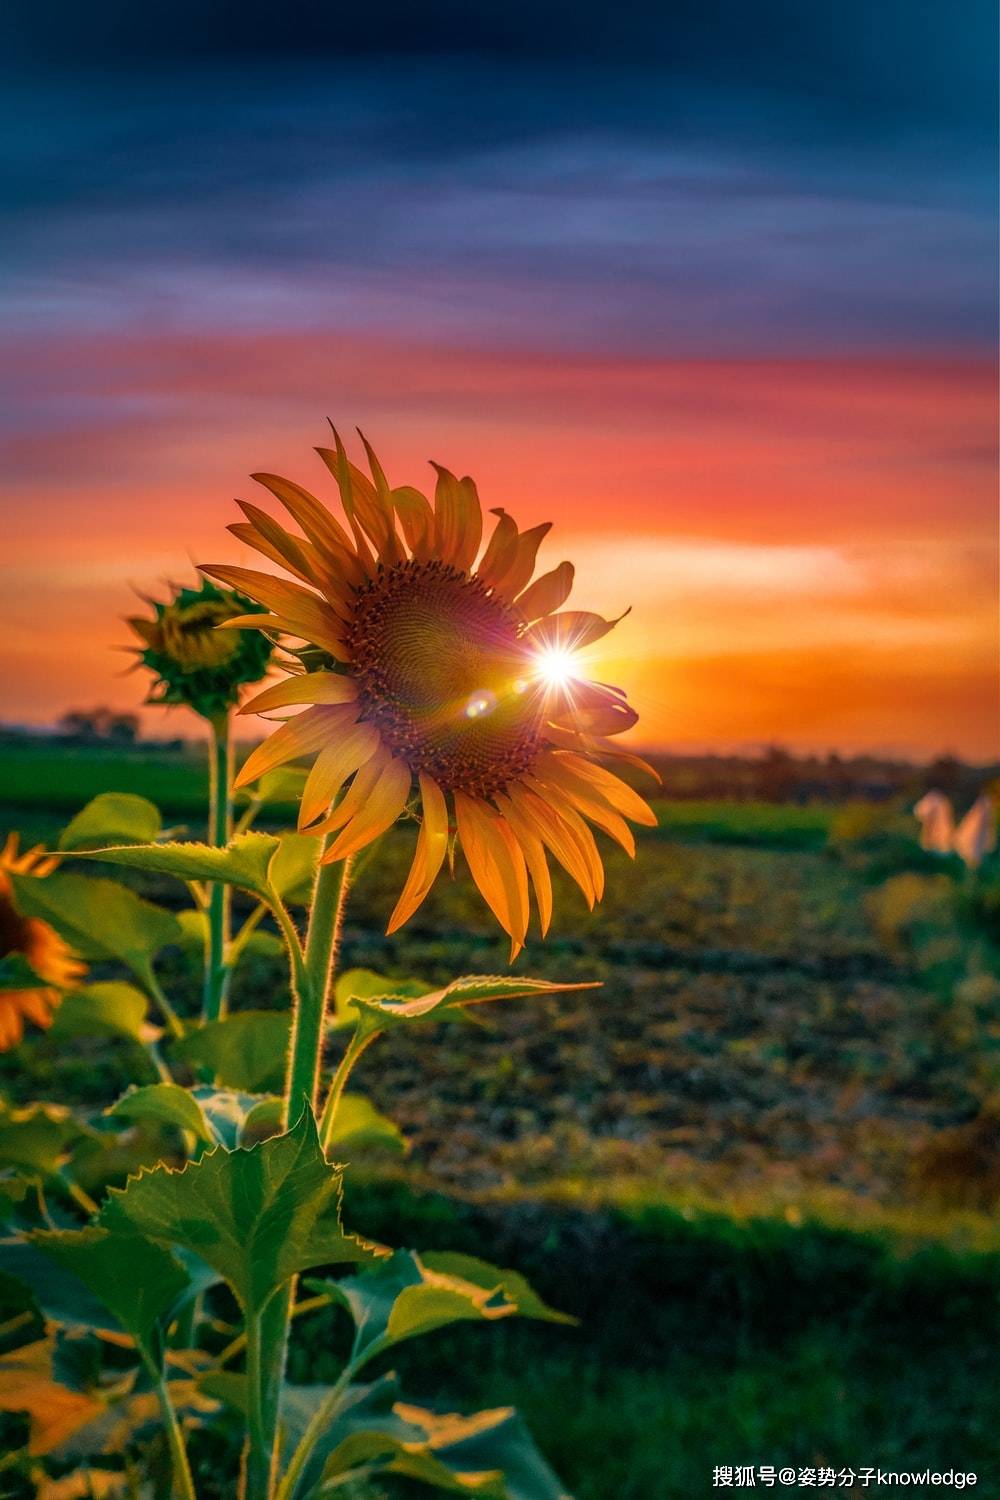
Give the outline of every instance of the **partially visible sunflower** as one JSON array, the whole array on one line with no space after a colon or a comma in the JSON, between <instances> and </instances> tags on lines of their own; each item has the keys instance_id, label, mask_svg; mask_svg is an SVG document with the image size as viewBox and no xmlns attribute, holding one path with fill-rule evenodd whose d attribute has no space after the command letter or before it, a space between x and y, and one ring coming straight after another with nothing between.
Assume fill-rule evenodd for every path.
<instances>
[{"instance_id":1,"label":"partially visible sunflower","mask_svg":"<svg viewBox=\"0 0 1000 1500\"><path fill-rule=\"evenodd\" d=\"M367 846L403 813L417 784L421 824L412 867L387 929L392 933L414 913L442 869L453 825L476 884L511 940L512 958L523 945L529 918L529 875L544 934L553 908L547 853L568 870L591 906L603 894L604 870L588 819L634 854L634 839L625 819L653 826L656 816L634 790L594 760L617 753L608 738L630 728L638 719L621 690L573 677L571 652L603 637L617 623L587 612L559 612L572 590L574 567L567 561L532 582L537 551L551 523L522 532L503 509L481 557L483 519L474 482L438 466L434 504L412 486L392 488L367 442L371 479L350 462L336 432L336 450L317 449L338 483L349 531L309 491L272 474L252 476L278 499L302 530L293 534L258 507L239 502L247 520L228 529L298 580L225 564L202 570L261 602L271 613L226 620L225 628L262 628L306 642L294 655L288 679L256 696L240 712L264 713L292 705L311 705L284 724L250 755L237 780L239 786L299 756L316 755L300 804L299 828L333 837L323 859L337 861Z\"/></svg>"},{"instance_id":2,"label":"partially visible sunflower","mask_svg":"<svg viewBox=\"0 0 1000 1500\"><path fill-rule=\"evenodd\" d=\"M22 916L15 903L10 873L25 874L41 877L49 873L58 861L37 848L18 853L18 836L11 833L0 853L0 960L11 956L23 958L41 982L16 989L0 989L0 1053L9 1050L21 1041L26 1019L42 1029L48 1028L65 989L74 987L86 972L86 967L50 925L43 920Z\"/></svg>"},{"instance_id":3,"label":"partially visible sunflower","mask_svg":"<svg viewBox=\"0 0 1000 1500\"><path fill-rule=\"evenodd\" d=\"M240 685L260 681L269 667L273 646L264 634L227 635L216 630L223 621L245 614L254 607L250 599L202 580L198 588L174 587L172 598L165 602L150 599L153 617L130 617L127 622L140 639L139 660L157 679L147 701L170 704L184 703L208 719L222 715L237 702Z\"/></svg>"}]
</instances>

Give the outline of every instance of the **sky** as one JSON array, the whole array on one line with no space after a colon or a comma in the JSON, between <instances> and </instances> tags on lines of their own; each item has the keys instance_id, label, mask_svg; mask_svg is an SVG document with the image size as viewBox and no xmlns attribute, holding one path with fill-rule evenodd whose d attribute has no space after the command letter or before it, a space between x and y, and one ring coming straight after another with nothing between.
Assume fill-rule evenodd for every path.
<instances>
[{"instance_id":1,"label":"sky","mask_svg":"<svg viewBox=\"0 0 1000 1500\"><path fill-rule=\"evenodd\" d=\"M13 0L0 20L7 130L0 152L0 721L48 724L70 706L138 707L143 683L121 672L133 591L190 579L194 561L252 560L225 530L254 470L278 471L329 497L330 480L312 450L336 424L366 431L395 482L430 483L429 458L475 476L485 504L556 524L542 557L577 563L576 604L628 617L595 653L594 674L627 687L641 715L636 741L679 750L785 744L797 749L998 756L996 16L992 3L911 0L666 4L381 4L360 12L312 3L35 5ZM148 710L148 733L190 733L183 716Z\"/></svg>"}]
</instances>

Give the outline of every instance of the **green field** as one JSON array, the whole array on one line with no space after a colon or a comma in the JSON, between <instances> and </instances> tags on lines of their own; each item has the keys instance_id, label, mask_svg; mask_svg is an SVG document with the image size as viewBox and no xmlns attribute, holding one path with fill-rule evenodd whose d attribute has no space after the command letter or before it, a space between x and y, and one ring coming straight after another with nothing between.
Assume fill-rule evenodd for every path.
<instances>
[{"instance_id":1,"label":"green field","mask_svg":"<svg viewBox=\"0 0 1000 1500\"><path fill-rule=\"evenodd\" d=\"M522 1269L550 1301L580 1317L578 1329L512 1327L441 1334L399 1363L412 1389L441 1403L524 1404L540 1442L579 1500L654 1500L711 1494L714 1464L959 1467L979 1472L978 1494L1000 1493L994 1326L1000 1257L994 1217L973 1173L964 1194L937 1192L919 1166L943 1133L971 1118L995 1074L997 1002L957 1006L876 919L878 888L865 870L828 847L831 809L661 800L659 828L642 836L636 865L611 850L605 906L589 915L575 890L559 880L551 940L531 943L518 968L549 977L602 980L601 990L491 1008L487 1026L395 1033L361 1061L356 1083L401 1124L410 1143L406 1162L368 1163L347 1188L351 1226L398 1241L469 1250ZM441 882L410 925L391 939L383 931L412 842L400 831L360 879L346 925L344 963L437 980L504 968L504 946L465 878ZM0 751L0 826L52 839L64 818L100 789L129 789L160 800L168 821L199 811L200 767L180 755ZM69 1054L41 1036L0 1060L0 1088L12 1101L41 1097L104 1108L145 1063L121 1044L79 1042ZM299 1329L292 1374L326 1379L343 1329L326 1313ZM265 955L249 961L237 1003L261 1008L288 1003L281 965ZM196 1005L194 977L174 953L162 975L181 1007ZM144 893L169 903L181 894L165 880L142 880ZM207 1494L214 1460L207 1446L198 1459Z\"/></svg>"}]
</instances>

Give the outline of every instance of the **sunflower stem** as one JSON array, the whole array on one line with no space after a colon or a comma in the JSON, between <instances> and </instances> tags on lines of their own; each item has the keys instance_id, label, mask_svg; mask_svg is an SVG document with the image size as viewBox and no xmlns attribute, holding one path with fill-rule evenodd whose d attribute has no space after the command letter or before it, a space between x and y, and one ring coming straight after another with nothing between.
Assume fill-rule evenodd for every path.
<instances>
[{"instance_id":1,"label":"sunflower stem","mask_svg":"<svg viewBox=\"0 0 1000 1500\"><path fill-rule=\"evenodd\" d=\"M218 1020L225 1010L229 979L228 955L231 901L229 886L217 881L208 888L208 936L203 994L202 1017L205 1022ZM209 720L210 741L209 750L210 781L208 842L216 848L228 845L232 828L232 810L231 793L233 766L233 749L230 728L230 715L227 711Z\"/></svg>"},{"instance_id":2,"label":"sunflower stem","mask_svg":"<svg viewBox=\"0 0 1000 1500\"><path fill-rule=\"evenodd\" d=\"M381 1032L371 1032L362 1037L359 1029L356 1029L343 1055L331 1082L320 1124L320 1139L323 1150L328 1155L330 1150L339 1106L346 1084L355 1064L369 1045L377 1039Z\"/></svg>"},{"instance_id":3,"label":"sunflower stem","mask_svg":"<svg viewBox=\"0 0 1000 1500\"><path fill-rule=\"evenodd\" d=\"M327 996L342 927L344 908L350 886L350 859L337 863L318 866L304 951L284 904L276 896L271 906L289 951L293 998L292 1028L284 1100L285 1127L291 1126L303 1106L314 1110L323 1047ZM266 1500L273 1477L280 1413L280 1400L296 1286L294 1278L259 1311L256 1327L247 1330L247 1377L253 1389L250 1399L253 1415L246 1469L246 1500Z\"/></svg>"},{"instance_id":4,"label":"sunflower stem","mask_svg":"<svg viewBox=\"0 0 1000 1500\"><path fill-rule=\"evenodd\" d=\"M305 984L295 1004L285 1097L286 1123L292 1125L303 1102L315 1109L324 1038L327 996L343 923L343 916L351 881L351 862L350 858L340 862L318 865L304 956Z\"/></svg>"}]
</instances>

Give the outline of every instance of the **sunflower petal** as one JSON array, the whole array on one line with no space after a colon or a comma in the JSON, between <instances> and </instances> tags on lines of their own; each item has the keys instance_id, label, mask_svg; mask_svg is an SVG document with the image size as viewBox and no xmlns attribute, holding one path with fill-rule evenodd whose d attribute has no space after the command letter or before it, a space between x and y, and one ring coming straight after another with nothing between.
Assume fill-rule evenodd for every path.
<instances>
[{"instance_id":1,"label":"sunflower petal","mask_svg":"<svg viewBox=\"0 0 1000 1500\"><path fill-rule=\"evenodd\" d=\"M358 689L352 678L331 672L315 672L290 677L268 688L241 706L239 710L240 715L260 714L282 707L301 704L343 704L355 701Z\"/></svg>"},{"instance_id":2,"label":"sunflower petal","mask_svg":"<svg viewBox=\"0 0 1000 1500\"><path fill-rule=\"evenodd\" d=\"M348 534L331 513L316 497L302 487L279 476L265 473L255 473L251 477L270 491L285 507L302 528L306 535L330 560L351 584L361 584L368 575Z\"/></svg>"},{"instance_id":3,"label":"sunflower petal","mask_svg":"<svg viewBox=\"0 0 1000 1500\"><path fill-rule=\"evenodd\" d=\"M298 826L300 831L327 812L333 799L339 792L345 781L373 756L380 744L378 733L371 724L355 723L345 727L335 741L324 746L313 765L303 790L298 817Z\"/></svg>"},{"instance_id":4,"label":"sunflower petal","mask_svg":"<svg viewBox=\"0 0 1000 1500\"><path fill-rule=\"evenodd\" d=\"M313 568L313 561L316 555L309 542L288 532L267 512L248 502L236 500L249 525L235 523L228 528L237 534L282 566L289 569L305 582L312 585L316 584Z\"/></svg>"},{"instance_id":5,"label":"sunflower petal","mask_svg":"<svg viewBox=\"0 0 1000 1500\"><path fill-rule=\"evenodd\" d=\"M486 586L496 587L496 582L511 565L516 554L518 534L516 524L511 516L500 507L490 512L499 518L493 532L477 571L477 575Z\"/></svg>"},{"instance_id":6,"label":"sunflower petal","mask_svg":"<svg viewBox=\"0 0 1000 1500\"><path fill-rule=\"evenodd\" d=\"M309 827L306 831L311 835L326 835L342 827L351 820L365 803L372 789L391 757L391 752L381 744L370 759L360 766L344 796L325 818Z\"/></svg>"},{"instance_id":7,"label":"sunflower petal","mask_svg":"<svg viewBox=\"0 0 1000 1500\"><path fill-rule=\"evenodd\" d=\"M494 586L497 592L509 599L515 599L530 582L535 567L539 546L552 527L552 522L545 522L518 535L514 557L508 568L497 578Z\"/></svg>"},{"instance_id":8,"label":"sunflower petal","mask_svg":"<svg viewBox=\"0 0 1000 1500\"><path fill-rule=\"evenodd\" d=\"M391 491L391 497L406 541L415 560L419 562L428 562L434 555L434 513L428 500L421 492L411 486L400 486Z\"/></svg>"},{"instance_id":9,"label":"sunflower petal","mask_svg":"<svg viewBox=\"0 0 1000 1500\"><path fill-rule=\"evenodd\" d=\"M301 622L263 611L258 614L250 614L233 617L221 622L215 628L219 630L236 629L257 629L269 634L288 634L300 638L309 639L302 636ZM323 649L337 660L346 662L349 656L343 643L331 636L323 641Z\"/></svg>"},{"instance_id":10,"label":"sunflower petal","mask_svg":"<svg viewBox=\"0 0 1000 1500\"><path fill-rule=\"evenodd\" d=\"M260 745L253 750L236 777L233 787L237 789L257 779L266 772L295 759L320 750L327 741L329 736L337 731L343 719L343 710L334 707L318 706L305 709L301 714L281 725Z\"/></svg>"},{"instance_id":11,"label":"sunflower petal","mask_svg":"<svg viewBox=\"0 0 1000 1500\"><path fill-rule=\"evenodd\" d=\"M474 483L468 478L459 479L447 469L435 463L431 465L438 475L435 493L435 553L441 560L462 571L470 570L479 550L483 527L481 506Z\"/></svg>"},{"instance_id":12,"label":"sunflower petal","mask_svg":"<svg viewBox=\"0 0 1000 1500\"><path fill-rule=\"evenodd\" d=\"M345 858L366 846L392 826L403 810L410 792L412 777L410 769L401 759L390 757L361 808L340 833L331 846L322 856L323 864Z\"/></svg>"},{"instance_id":13,"label":"sunflower petal","mask_svg":"<svg viewBox=\"0 0 1000 1500\"><path fill-rule=\"evenodd\" d=\"M638 714L618 691L595 683L574 682L565 688L563 704L551 715L552 722L593 734L612 735L623 733L638 722Z\"/></svg>"},{"instance_id":14,"label":"sunflower petal","mask_svg":"<svg viewBox=\"0 0 1000 1500\"><path fill-rule=\"evenodd\" d=\"M566 611L540 620L526 632L525 639L529 644L545 649L578 650L600 639L612 630L629 611L611 621L596 614L585 611Z\"/></svg>"},{"instance_id":15,"label":"sunflower petal","mask_svg":"<svg viewBox=\"0 0 1000 1500\"><path fill-rule=\"evenodd\" d=\"M419 772L419 784L422 798L423 816L413 860L406 883L387 925L386 934L391 934L404 924L424 900L439 873L447 851L449 819L445 797L437 783L427 773Z\"/></svg>"},{"instance_id":16,"label":"sunflower petal","mask_svg":"<svg viewBox=\"0 0 1000 1500\"><path fill-rule=\"evenodd\" d=\"M610 806L631 820L645 826L656 827L658 817L641 796L623 781L605 768L576 754L556 751L543 754L541 761L547 775L565 785L597 789Z\"/></svg>"},{"instance_id":17,"label":"sunflower petal","mask_svg":"<svg viewBox=\"0 0 1000 1500\"><path fill-rule=\"evenodd\" d=\"M545 936L550 926L553 907L552 885L543 844L535 831L509 798L500 794L495 800L501 814L512 830L521 848L532 882L538 906L541 935Z\"/></svg>"},{"instance_id":18,"label":"sunflower petal","mask_svg":"<svg viewBox=\"0 0 1000 1500\"><path fill-rule=\"evenodd\" d=\"M573 831L548 802L521 784L514 784L509 787L508 795L521 819L533 828L544 845L580 888L589 907L593 908L597 895L590 863Z\"/></svg>"},{"instance_id":19,"label":"sunflower petal","mask_svg":"<svg viewBox=\"0 0 1000 1500\"><path fill-rule=\"evenodd\" d=\"M461 792L455 792L456 817L460 841L475 882L488 905L511 938L513 958L523 945L528 923L527 871L523 855L511 831L499 816L479 801Z\"/></svg>"},{"instance_id":20,"label":"sunflower petal","mask_svg":"<svg viewBox=\"0 0 1000 1500\"><path fill-rule=\"evenodd\" d=\"M530 783L537 786L543 796L549 797L554 790L557 797L567 799L576 811L599 827L619 844L631 858L635 857L635 838L624 818L607 804L594 789L587 790L571 785L560 785L556 778L551 778L540 772L530 779Z\"/></svg>"},{"instance_id":21,"label":"sunflower petal","mask_svg":"<svg viewBox=\"0 0 1000 1500\"><path fill-rule=\"evenodd\" d=\"M342 623L328 603L309 590L296 583L254 570L226 565L203 565L201 571L256 599L289 623L289 632L311 641L343 660Z\"/></svg>"},{"instance_id":22,"label":"sunflower petal","mask_svg":"<svg viewBox=\"0 0 1000 1500\"><path fill-rule=\"evenodd\" d=\"M331 424L336 450L318 446L317 452L337 482L343 506L356 541L358 551L366 561L370 560L369 542L373 545L379 559L390 564L401 559L401 552L395 530L392 508L380 498L370 480L350 462L339 434Z\"/></svg>"},{"instance_id":23,"label":"sunflower petal","mask_svg":"<svg viewBox=\"0 0 1000 1500\"><path fill-rule=\"evenodd\" d=\"M575 570L571 562L564 561L554 569L538 578L523 591L515 601L515 605L522 618L528 622L535 621L559 609L569 596L573 586Z\"/></svg>"}]
</instances>

